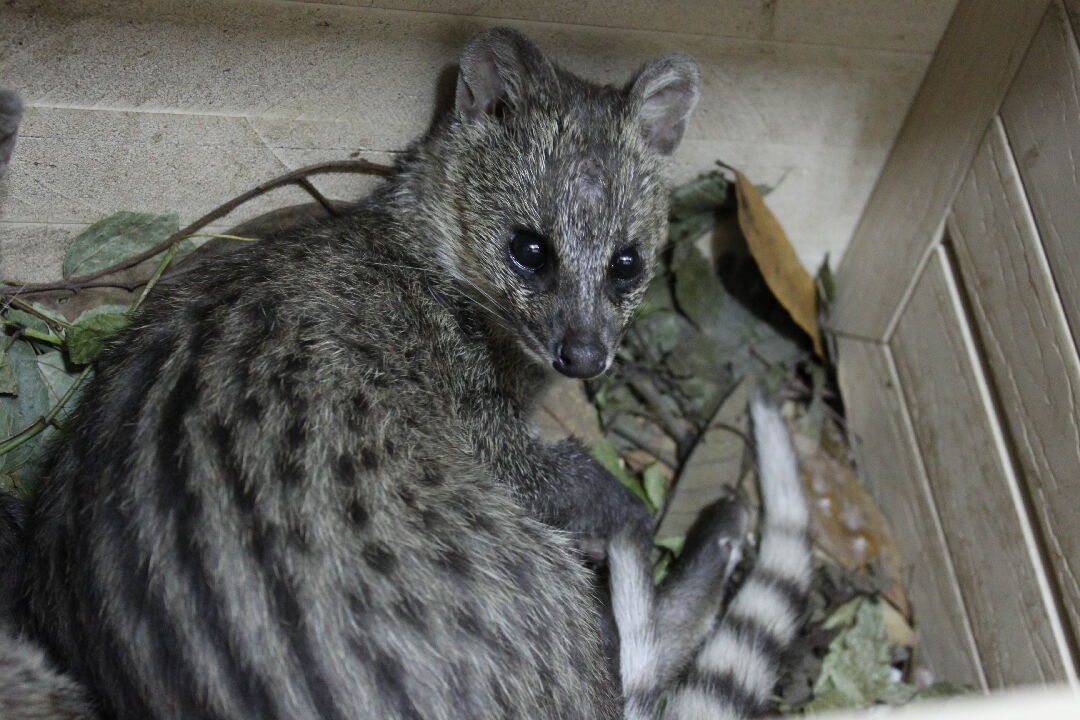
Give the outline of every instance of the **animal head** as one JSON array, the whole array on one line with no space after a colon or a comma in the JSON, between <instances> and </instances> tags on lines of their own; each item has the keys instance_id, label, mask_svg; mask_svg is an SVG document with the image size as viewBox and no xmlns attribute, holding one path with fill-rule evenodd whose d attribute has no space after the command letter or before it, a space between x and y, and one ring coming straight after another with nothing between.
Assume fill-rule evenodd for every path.
<instances>
[{"instance_id":1,"label":"animal head","mask_svg":"<svg viewBox=\"0 0 1080 720\"><path fill-rule=\"evenodd\" d=\"M679 144L698 96L699 75L694 59L682 54L664 55L646 64L624 88L599 87L556 67L521 32L494 28L473 38L463 51L452 116L436 135L441 162L439 263L479 302L493 311L515 333L528 356L571 377L593 377L605 371L652 275L658 250L666 235L667 192L665 178L666 161Z\"/></svg>"}]
</instances>

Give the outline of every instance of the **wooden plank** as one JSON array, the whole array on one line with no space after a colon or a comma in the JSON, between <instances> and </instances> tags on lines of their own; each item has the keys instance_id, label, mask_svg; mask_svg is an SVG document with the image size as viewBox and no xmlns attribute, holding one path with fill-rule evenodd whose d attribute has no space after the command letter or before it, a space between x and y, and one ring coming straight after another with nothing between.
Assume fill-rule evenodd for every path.
<instances>
[{"instance_id":1,"label":"wooden plank","mask_svg":"<svg viewBox=\"0 0 1080 720\"><path fill-rule=\"evenodd\" d=\"M918 636L917 661L933 670L935 678L985 688L986 682L975 648L972 633L919 456L906 419L906 412L886 346L840 337L838 377L844 401L849 430L858 463L859 475L887 517L907 566L904 577L913 608Z\"/></svg>"},{"instance_id":2,"label":"wooden plank","mask_svg":"<svg viewBox=\"0 0 1080 720\"><path fill-rule=\"evenodd\" d=\"M1001 115L1035 219L1075 340L1080 341L1080 224L1080 167L1076 161L1080 154L1080 55L1063 6L1054 2L1034 39L1030 50L1001 108Z\"/></svg>"},{"instance_id":3,"label":"wooden plank","mask_svg":"<svg viewBox=\"0 0 1080 720\"><path fill-rule=\"evenodd\" d=\"M1045 576L1033 546L1025 512L1018 511L1016 481L1000 430L989 401L989 394L962 311L959 295L943 250L939 247L931 256L900 319L890 344L917 442L940 518L979 652L990 687L1064 681L1068 676L1054 628L1056 620L1047 604Z\"/></svg>"},{"instance_id":4,"label":"wooden plank","mask_svg":"<svg viewBox=\"0 0 1080 720\"><path fill-rule=\"evenodd\" d=\"M885 339L917 271L943 223L953 197L1043 15L1048 0L960 0L851 241L838 273L838 297L832 324L837 330L870 339Z\"/></svg>"},{"instance_id":5,"label":"wooden plank","mask_svg":"<svg viewBox=\"0 0 1080 720\"><path fill-rule=\"evenodd\" d=\"M1075 509L1080 501L1080 365L1044 253L1000 122L995 120L955 201L949 230L987 362L1038 522L1047 558L1074 634L1080 625L1080 530Z\"/></svg>"},{"instance_id":6,"label":"wooden plank","mask_svg":"<svg viewBox=\"0 0 1080 720\"><path fill-rule=\"evenodd\" d=\"M1073 29L1074 35L1080 36L1080 0L1064 0L1064 4L1068 15L1070 23Z\"/></svg>"}]
</instances>

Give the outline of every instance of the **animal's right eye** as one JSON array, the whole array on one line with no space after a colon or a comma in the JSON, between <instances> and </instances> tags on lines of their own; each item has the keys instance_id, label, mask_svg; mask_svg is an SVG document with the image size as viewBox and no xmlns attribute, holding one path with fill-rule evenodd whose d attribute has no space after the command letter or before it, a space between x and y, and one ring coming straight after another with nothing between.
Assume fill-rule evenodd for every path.
<instances>
[{"instance_id":1,"label":"animal's right eye","mask_svg":"<svg viewBox=\"0 0 1080 720\"><path fill-rule=\"evenodd\" d=\"M548 261L548 255L547 244L543 237L532 231L520 227L513 232L509 245L509 253L512 260L521 270L531 274L537 273L543 270Z\"/></svg>"}]
</instances>

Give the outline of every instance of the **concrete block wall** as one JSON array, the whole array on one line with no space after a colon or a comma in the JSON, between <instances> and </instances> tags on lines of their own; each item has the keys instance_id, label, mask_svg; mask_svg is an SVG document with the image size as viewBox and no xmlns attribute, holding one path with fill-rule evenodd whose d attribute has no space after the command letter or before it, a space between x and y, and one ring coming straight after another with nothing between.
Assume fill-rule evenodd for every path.
<instances>
[{"instance_id":1,"label":"concrete block wall","mask_svg":"<svg viewBox=\"0 0 1080 720\"><path fill-rule=\"evenodd\" d=\"M690 52L702 63L704 95L677 160L676 179L687 179L723 160L744 170L755 182L777 186L769 199L807 265L814 270L827 252L836 259L845 247L956 0L860 0L729 0L498 2L491 0L339 0L330 4L284 0L84 0L11 0L0 7L0 84L20 90L28 106L15 159L0 187L0 277L29 281L56 278L67 241L89 223L118 210L177 212L184 223L269 177L312 162L358 156L387 161L430 123L440 74L447 80L462 44L479 29L506 23L527 32L556 61L599 82L624 83L644 60L672 49ZM262 199L215 226L220 229L274 206L306 200L300 191L286 188ZM363 193L375 179L336 175L315 181L330 196L346 199Z\"/></svg>"}]
</instances>

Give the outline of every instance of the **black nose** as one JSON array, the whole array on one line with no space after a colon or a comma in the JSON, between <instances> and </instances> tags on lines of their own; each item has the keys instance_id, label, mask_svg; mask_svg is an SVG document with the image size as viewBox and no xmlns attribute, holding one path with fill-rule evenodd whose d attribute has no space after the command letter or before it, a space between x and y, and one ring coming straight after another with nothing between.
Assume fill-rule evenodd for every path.
<instances>
[{"instance_id":1,"label":"black nose","mask_svg":"<svg viewBox=\"0 0 1080 720\"><path fill-rule=\"evenodd\" d=\"M556 370L565 375L574 378L590 378L598 375L605 370L607 362L607 348L597 337L579 335L575 333L568 333L556 349L556 358L553 365Z\"/></svg>"}]
</instances>

